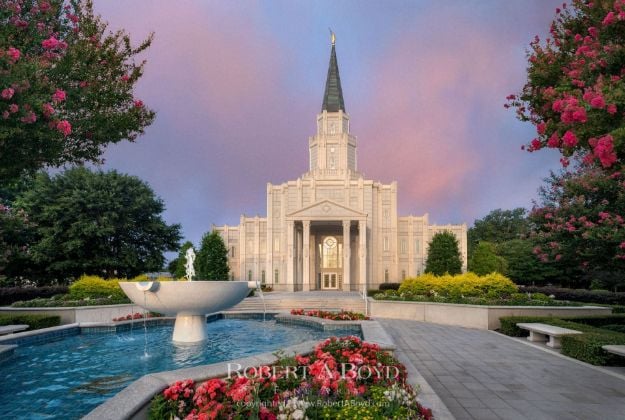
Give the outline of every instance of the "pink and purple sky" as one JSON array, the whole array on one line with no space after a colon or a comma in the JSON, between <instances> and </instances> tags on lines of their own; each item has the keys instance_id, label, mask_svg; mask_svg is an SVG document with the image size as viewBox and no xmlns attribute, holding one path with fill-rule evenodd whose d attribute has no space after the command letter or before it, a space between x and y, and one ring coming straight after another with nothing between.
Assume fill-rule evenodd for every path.
<instances>
[{"instance_id":1,"label":"pink and purple sky","mask_svg":"<svg viewBox=\"0 0 625 420\"><path fill-rule=\"evenodd\" d=\"M279 183L297 178L308 169L307 140L315 131L315 115L320 111L330 51L329 27L337 34L337 53L346 107L359 143L359 168L368 178L385 182L398 181L400 215L429 213L432 223L471 223L496 208L530 207L543 178L559 166L557 154L521 152L520 147L536 134L533 126L517 121L513 111L502 108L507 94L521 90L526 78L526 47L535 34L545 36L559 1L546 0L344 1L205 1L133 0L121 3L96 1L96 9L113 29L124 28L136 42L154 32L156 38L144 58L148 61L144 78L139 83L136 95L157 112L156 121L138 141L110 146L101 169L116 169L145 179L166 203L165 220L182 224L184 236L196 243L212 224L238 224L240 215L266 215L266 182Z\"/></svg>"}]
</instances>

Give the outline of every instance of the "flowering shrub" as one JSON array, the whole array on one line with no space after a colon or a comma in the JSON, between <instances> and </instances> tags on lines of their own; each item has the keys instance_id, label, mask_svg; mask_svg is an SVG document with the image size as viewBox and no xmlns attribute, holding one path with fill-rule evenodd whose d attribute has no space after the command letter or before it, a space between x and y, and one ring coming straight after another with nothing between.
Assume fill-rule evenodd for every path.
<instances>
[{"instance_id":1,"label":"flowering shrub","mask_svg":"<svg viewBox=\"0 0 625 420\"><path fill-rule=\"evenodd\" d=\"M369 320L371 318L360 313L348 311L341 311L337 313L328 311L316 310L304 311L304 309L292 309L291 312L292 315L300 315L323 318L324 319L339 321L365 320Z\"/></svg>"},{"instance_id":2,"label":"flowering shrub","mask_svg":"<svg viewBox=\"0 0 625 420\"><path fill-rule=\"evenodd\" d=\"M465 274L436 276L432 274L424 274L414 278L406 279L401 285L398 291L399 294L435 296L450 297L487 297L496 298L504 296L508 296L518 291L517 287L509 278L497 273L493 273L483 276L479 276L473 273L469 272Z\"/></svg>"},{"instance_id":3,"label":"flowering shrub","mask_svg":"<svg viewBox=\"0 0 625 420\"><path fill-rule=\"evenodd\" d=\"M550 37L542 44L537 36L530 45L528 81L519 95L509 95L509 106L515 106L519 119L533 123L537 130L537 137L531 141L527 149L531 152L546 148L558 149L563 155L561 162L566 167L571 156L577 156L587 164L595 164L606 169L623 163L625 134L622 129L625 105L625 98L622 94L625 71L625 44L621 41L625 28L625 0L599 0L595 1L573 0L571 7L556 10L557 15L550 28Z\"/></svg>"},{"instance_id":4,"label":"flowering shrub","mask_svg":"<svg viewBox=\"0 0 625 420\"><path fill-rule=\"evenodd\" d=\"M154 118L154 113L133 96L133 87L143 72L143 63L134 63L134 57L149 48L151 37L136 47L131 46L129 36L122 31L106 34L106 24L94 14L91 1L33 0L0 0L0 117L2 121L0 128L0 179L8 179L18 176L24 171L33 171L48 165L60 165L64 163L97 159L106 144L119 142L123 139L134 140Z\"/></svg>"},{"instance_id":5,"label":"flowering shrub","mask_svg":"<svg viewBox=\"0 0 625 420\"><path fill-rule=\"evenodd\" d=\"M149 419L183 418L189 420L202 419L233 419L256 418L264 420L318 418L391 418L432 419L432 413L417 402L415 390L406 383L406 369L395 359L376 345L363 342L354 336L338 338L332 337L318 344L311 355L296 355L292 357L281 357L275 365L247 369L243 372L226 379L211 379L197 386L190 380L176 382L152 400Z\"/></svg>"},{"instance_id":6,"label":"flowering shrub","mask_svg":"<svg viewBox=\"0 0 625 420\"><path fill-rule=\"evenodd\" d=\"M558 8L550 29L550 37L542 43L537 36L530 45L528 79L520 94L509 95L507 107L514 107L520 120L535 124L537 135L526 149L531 152L546 148L558 150L561 155L560 161L565 169L574 162L576 171L559 176L552 174L547 186L542 192L542 203L536 206L530 218L537 228L535 238L540 243L534 252L540 261L562 269L571 284L588 287L593 276L605 287L614 287L625 284L620 274L625 267L625 227L623 223L625 212L625 178L622 173L625 160L625 98L623 94L625 71L625 0L573 0L570 7Z\"/></svg>"}]
</instances>

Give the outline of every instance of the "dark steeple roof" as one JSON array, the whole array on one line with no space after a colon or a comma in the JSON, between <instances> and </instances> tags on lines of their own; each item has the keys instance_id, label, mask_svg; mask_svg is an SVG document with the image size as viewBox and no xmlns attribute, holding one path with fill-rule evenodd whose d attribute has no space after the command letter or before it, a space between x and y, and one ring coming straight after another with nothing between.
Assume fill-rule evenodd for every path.
<instances>
[{"instance_id":1,"label":"dark steeple roof","mask_svg":"<svg viewBox=\"0 0 625 420\"><path fill-rule=\"evenodd\" d=\"M322 111L325 110L329 112L337 112L341 110L345 112L345 108L339 73L338 65L336 55L334 42L332 42L331 54L325 89L324 98L323 100Z\"/></svg>"}]
</instances>

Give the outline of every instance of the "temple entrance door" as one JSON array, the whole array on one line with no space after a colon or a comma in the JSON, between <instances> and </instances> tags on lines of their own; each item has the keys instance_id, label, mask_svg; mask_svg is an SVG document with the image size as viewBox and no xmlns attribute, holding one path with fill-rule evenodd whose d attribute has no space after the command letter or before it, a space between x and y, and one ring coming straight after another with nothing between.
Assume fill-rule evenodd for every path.
<instances>
[{"instance_id":1,"label":"temple entrance door","mask_svg":"<svg viewBox=\"0 0 625 420\"><path fill-rule=\"evenodd\" d=\"M322 274L322 289L329 290L334 290L338 289L338 286L337 273L327 273L327 272Z\"/></svg>"}]
</instances>

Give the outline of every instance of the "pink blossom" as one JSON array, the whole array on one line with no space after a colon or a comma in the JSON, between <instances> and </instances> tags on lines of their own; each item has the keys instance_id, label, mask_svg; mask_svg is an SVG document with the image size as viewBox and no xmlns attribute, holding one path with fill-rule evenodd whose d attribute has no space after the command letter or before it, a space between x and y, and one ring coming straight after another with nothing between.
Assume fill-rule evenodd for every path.
<instances>
[{"instance_id":1,"label":"pink blossom","mask_svg":"<svg viewBox=\"0 0 625 420\"><path fill-rule=\"evenodd\" d=\"M606 105L604 98L600 95L596 95L590 102L590 105L595 108L599 108L600 109L605 107Z\"/></svg>"},{"instance_id":2,"label":"pink blossom","mask_svg":"<svg viewBox=\"0 0 625 420\"><path fill-rule=\"evenodd\" d=\"M140 100L135 100L134 103L134 107L139 108L143 107L144 105L144 103Z\"/></svg>"},{"instance_id":3,"label":"pink blossom","mask_svg":"<svg viewBox=\"0 0 625 420\"><path fill-rule=\"evenodd\" d=\"M568 167L570 163L569 159L565 157L561 157L563 158L560 158L560 162L564 168Z\"/></svg>"},{"instance_id":4,"label":"pink blossom","mask_svg":"<svg viewBox=\"0 0 625 420\"><path fill-rule=\"evenodd\" d=\"M126 82L129 80L129 76L126 74L125 74L119 78L121 79L119 80Z\"/></svg>"},{"instance_id":5,"label":"pink blossom","mask_svg":"<svg viewBox=\"0 0 625 420\"><path fill-rule=\"evenodd\" d=\"M541 135L545 133L546 127L546 123L544 122L542 122L537 125L537 133Z\"/></svg>"},{"instance_id":6,"label":"pink blossom","mask_svg":"<svg viewBox=\"0 0 625 420\"><path fill-rule=\"evenodd\" d=\"M577 145L578 141L577 138L574 133L569 130L563 135L562 139L564 144L569 147L573 147Z\"/></svg>"},{"instance_id":7,"label":"pink blossom","mask_svg":"<svg viewBox=\"0 0 625 420\"><path fill-rule=\"evenodd\" d=\"M611 115L612 115L616 114L617 110L617 108L615 104L610 104L608 105L607 106L607 112Z\"/></svg>"},{"instance_id":8,"label":"pink blossom","mask_svg":"<svg viewBox=\"0 0 625 420\"><path fill-rule=\"evenodd\" d=\"M554 132L548 140L547 143L548 147L553 148L558 148L560 145L560 139L557 132Z\"/></svg>"},{"instance_id":9,"label":"pink blossom","mask_svg":"<svg viewBox=\"0 0 625 420\"><path fill-rule=\"evenodd\" d=\"M598 31L596 27L589 27L588 30L589 34L594 38L597 38L598 36Z\"/></svg>"},{"instance_id":10,"label":"pink blossom","mask_svg":"<svg viewBox=\"0 0 625 420\"><path fill-rule=\"evenodd\" d=\"M621 242L619 246L620 249L625 249L625 242Z\"/></svg>"},{"instance_id":11,"label":"pink blossom","mask_svg":"<svg viewBox=\"0 0 625 420\"><path fill-rule=\"evenodd\" d=\"M57 103L60 102L64 101L66 98L66 92L58 88L52 96L52 100Z\"/></svg>"},{"instance_id":12,"label":"pink blossom","mask_svg":"<svg viewBox=\"0 0 625 420\"><path fill-rule=\"evenodd\" d=\"M8 119L10 115L8 111L4 111L2 114L2 118L6 120L7 119Z\"/></svg>"},{"instance_id":13,"label":"pink blossom","mask_svg":"<svg viewBox=\"0 0 625 420\"><path fill-rule=\"evenodd\" d=\"M4 89L3 89L0 95L3 99L8 100L12 98L15 92L16 91L12 88L6 88Z\"/></svg>"},{"instance_id":14,"label":"pink blossom","mask_svg":"<svg viewBox=\"0 0 625 420\"><path fill-rule=\"evenodd\" d=\"M16 62L21 56L21 51L13 47L9 47L9 48L7 51L7 55L11 58L12 62Z\"/></svg>"},{"instance_id":15,"label":"pink blossom","mask_svg":"<svg viewBox=\"0 0 625 420\"><path fill-rule=\"evenodd\" d=\"M53 36L49 36L51 37L43 41L42 42L42 46L43 48L48 50L57 48L59 45L59 41Z\"/></svg>"},{"instance_id":16,"label":"pink blossom","mask_svg":"<svg viewBox=\"0 0 625 420\"><path fill-rule=\"evenodd\" d=\"M58 122L56 127L58 131L62 133L64 136L68 136L71 133L72 129L71 125L67 120L63 120Z\"/></svg>"},{"instance_id":17,"label":"pink blossom","mask_svg":"<svg viewBox=\"0 0 625 420\"><path fill-rule=\"evenodd\" d=\"M36 122L37 118L34 112L32 111L28 111L25 116L20 119L23 123L30 124Z\"/></svg>"},{"instance_id":18,"label":"pink blossom","mask_svg":"<svg viewBox=\"0 0 625 420\"><path fill-rule=\"evenodd\" d=\"M607 26L615 22L616 19L613 11L610 11L605 17L602 22L603 26Z\"/></svg>"},{"instance_id":19,"label":"pink blossom","mask_svg":"<svg viewBox=\"0 0 625 420\"><path fill-rule=\"evenodd\" d=\"M533 139L531 142L531 150L540 150L540 149L542 146L539 140L537 139Z\"/></svg>"},{"instance_id":20,"label":"pink blossom","mask_svg":"<svg viewBox=\"0 0 625 420\"><path fill-rule=\"evenodd\" d=\"M44 116L48 117L53 114L54 114L55 110L54 109L49 103L45 103L42 107Z\"/></svg>"},{"instance_id":21,"label":"pink blossom","mask_svg":"<svg viewBox=\"0 0 625 420\"><path fill-rule=\"evenodd\" d=\"M15 113L19 111L19 106L16 104L10 104L9 107L9 112L11 113Z\"/></svg>"},{"instance_id":22,"label":"pink blossom","mask_svg":"<svg viewBox=\"0 0 625 420\"><path fill-rule=\"evenodd\" d=\"M562 257L562 255L558 254L555 256L555 261L560 261Z\"/></svg>"},{"instance_id":23,"label":"pink blossom","mask_svg":"<svg viewBox=\"0 0 625 420\"><path fill-rule=\"evenodd\" d=\"M607 135L598 139L592 139L591 144L594 149L594 154L600 161L603 167L609 167L613 165L617 160L616 154L614 151L613 139L611 135Z\"/></svg>"}]
</instances>

